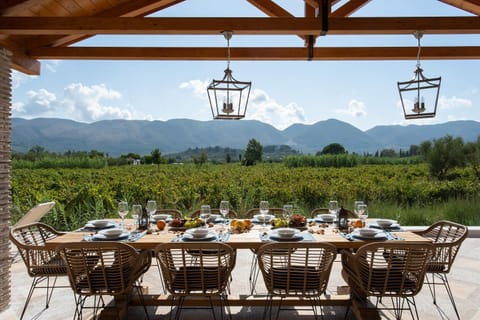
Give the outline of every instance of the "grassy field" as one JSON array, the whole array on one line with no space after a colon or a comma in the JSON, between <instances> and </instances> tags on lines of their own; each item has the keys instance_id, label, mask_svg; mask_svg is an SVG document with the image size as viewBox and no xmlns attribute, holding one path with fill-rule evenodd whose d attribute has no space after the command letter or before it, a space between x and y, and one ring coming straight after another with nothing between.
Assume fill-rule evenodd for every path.
<instances>
[{"instance_id":1,"label":"grassy field","mask_svg":"<svg viewBox=\"0 0 480 320\"><path fill-rule=\"evenodd\" d=\"M238 164L208 165L152 165L109 167L98 169L14 169L12 179L12 223L31 207L40 202L53 201L57 203L55 210L47 215L45 222L64 230L74 229L91 219L116 216L116 202L123 199L130 204L144 204L150 199L155 199L161 208L177 208L187 215L205 203L217 208L221 200L229 200L233 208L242 216L249 208L258 207L259 200L269 200L271 207L280 207L287 203L292 203L307 216L314 207L326 207L330 199L337 199L345 208L352 208L355 200L368 201L370 217L381 217L400 218L400 223L408 225L426 225L440 219L447 219L470 225L480 225L480 211L479 182L468 168L455 171L448 180L439 181L431 178L424 164L398 165L361 165L350 168L289 168L280 163L274 163L245 167Z\"/></svg>"}]
</instances>

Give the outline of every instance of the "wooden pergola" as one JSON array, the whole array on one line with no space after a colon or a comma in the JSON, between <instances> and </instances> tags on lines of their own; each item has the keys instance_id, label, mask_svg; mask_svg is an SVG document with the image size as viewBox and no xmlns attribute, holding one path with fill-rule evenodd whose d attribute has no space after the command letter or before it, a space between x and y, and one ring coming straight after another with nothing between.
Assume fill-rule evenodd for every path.
<instances>
[{"instance_id":1,"label":"wooden pergola","mask_svg":"<svg viewBox=\"0 0 480 320\"><path fill-rule=\"evenodd\" d=\"M225 47L97 47L72 45L95 35L217 35L226 30L242 35L295 35L298 39L298 47L231 47L231 60L416 60L417 48L412 40L412 46L378 47L322 46L321 37L333 35L352 35L361 37L367 35L410 35L417 31L437 35L480 34L480 0L438 0L438 6L449 5L459 9L457 16L441 17L437 16L381 17L352 17L352 15L373 0L297 0L304 8L302 16L295 16L273 0L244 0L259 10L260 17L156 17L150 15L165 9L189 1L178 0L1 0L0 6L0 133L0 311L4 310L10 302L10 267L8 234L10 221L10 194L11 91L10 74L12 69L31 75L40 75L41 59L107 60L225 60ZM422 60L463 59L480 59L480 46L452 46L422 47Z\"/></svg>"}]
</instances>

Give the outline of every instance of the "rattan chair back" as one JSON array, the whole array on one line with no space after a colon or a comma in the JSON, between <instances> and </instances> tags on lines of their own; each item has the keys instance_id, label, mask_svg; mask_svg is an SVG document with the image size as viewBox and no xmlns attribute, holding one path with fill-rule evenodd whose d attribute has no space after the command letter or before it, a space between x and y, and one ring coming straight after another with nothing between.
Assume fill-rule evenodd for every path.
<instances>
[{"instance_id":1,"label":"rattan chair back","mask_svg":"<svg viewBox=\"0 0 480 320\"><path fill-rule=\"evenodd\" d=\"M157 209L155 214L169 214L173 217L171 218L183 218L183 216L182 212L176 209Z\"/></svg>"},{"instance_id":2,"label":"rattan chair back","mask_svg":"<svg viewBox=\"0 0 480 320\"><path fill-rule=\"evenodd\" d=\"M226 218L233 219L237 218L238 216L237 212L230 208ZM189 216L192 218L199 218L200 216L200 209L193 211L192 214ZM213 209L211 209L211 214L217 215L221 215L220 210L215 208Z\"/></svg>"},{"instance_id":3,"label":"rattan chair back","mask_svg":"<svg viewBox=\"0 0 480 320\"><path fill-rule=\"evenodd\" d=\"M308 242L272 242L264 245L257 250L258 264L263 276L266 287L270 294L284 296L296 296L300 297L313 296L319 296L325 292L328 282L332 265L337 253L335 246L325 242L320 243Z\"/></svg>"},{"instance_id":4,"label":"rattan chair back","mask_svg":"<svg viewBox=\"0 0 480 320\"><path fill-rule=\"evenodd\" d=\"M269 210L268 214L273 215L276 217L283 217L283 212L284 212L283 208L269 208ZM258 208L251 208L253 209L249 209L245 214L245 218L251 219L256 215L260 213L260 209Z\"/></svg>"},{"instance_id":5,"label":"rattan chair back","mask_svg":"<svg viewBox=\"0 0 480 320\"><path fill-rule=\"evenodd\" d=\"M234 249L225 243L211 242L206 243L198 242L177 242L175 243L165 243L158 246L155 251L159 263L162 271L166 288L171 294L178 295L213 295L225 292L231 272L235 263L235 253Z\"/></svg>"}]
</instances>

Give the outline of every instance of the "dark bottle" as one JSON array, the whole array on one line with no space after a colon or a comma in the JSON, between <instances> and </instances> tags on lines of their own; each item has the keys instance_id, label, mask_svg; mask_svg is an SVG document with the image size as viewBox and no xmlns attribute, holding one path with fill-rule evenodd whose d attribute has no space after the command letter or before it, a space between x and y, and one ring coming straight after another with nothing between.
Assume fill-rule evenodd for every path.
<instances>
[{"instance_id":1,"label":"dark bottle","mask_svg":"<svg viewBox=\"0 0 480 320\"><path fill-rule=\"evenodd\" d=\"M338 228L342 230L344 230L348 229L348 212L342 207L341 207L338 213Z\"/></svg>"},{"instance_id":2,"label":"dark bottle","mask_svg":"<svg viewBox=\"0 0 480 320\"><path fill-rule=\"evenodd\" d=\"M138 229L143 230L147 230L149 226L149 215L145 207L142 209L142 213L139 217L138 224Z\"/></svg>"}]
</instances>

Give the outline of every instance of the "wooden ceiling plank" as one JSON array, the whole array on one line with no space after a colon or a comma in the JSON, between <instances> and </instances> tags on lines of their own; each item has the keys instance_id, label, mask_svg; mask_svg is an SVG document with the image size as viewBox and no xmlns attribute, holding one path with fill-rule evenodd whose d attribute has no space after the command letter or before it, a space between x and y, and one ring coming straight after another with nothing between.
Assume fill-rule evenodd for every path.
<instances>
[{"instance_id":1,"label":"wooden ceiling plank","mask_svg":"<svg viewBox=\"0 0 480 320\"><path fill-rule=\"evenodd\" d=\"M176 35L185 34L217 34L224 30L232 30L237 34L288 35L293 34L312 35L319 34L322 30L321 20L314 18L109 18L87 17L0 17L0 34L30 35L49 34L154 34L172 34ZM365 35L370 34L408 34L421 29L427 34L475 34L480 32L480 17L390 17L388 18L329 18L329 34Z\"/></svg>"},{"instance_id":2,"label":"wooden ceiling plank","mask_svg":"<svg viewBox=\"0 0 480 320\"><path fill-rule=\"evenodd\" d=\"M480 0L438 0L440 1L447 4L451 5L459 9L472 13L476 15L480 15Z\"/></svg>"},{"instance_id":3,"label":"wooden ceiling plank","mask_svg":"<svg viewBox=\"0 0 480 320\"><path fill-rule=\"evenodd\" d=\"M6 14L10 12L15 11L24 10L31 1L27 0L2 0L0 3L0 14Z\"/></svg>"},{"instance_id":4,"label":"wooden ceiling plank","mask_svg":"<svg viewBox=\"0 0 480 320\"><path fill-rule=\"evenodd\" d=\"M132 1L128 0L118 5L97 13L95 17L142 17L154 12L164 9L184 1L185 0L138 0ZM90 35L69 35L65 34L61 37L57 36L40 36L33 39L29 44L29 48L45 46L63 46L72 44L90 37Z\"/></svg>"},{"instance_id":5,"label":"wooden ceiling plank","mask_svg":"<svg viewBox=\"0 0 480 320\"><path fill-rule=\"evenodd\" d=\"M330 16L333 17L346 17L350 16L357 11L370 2L372 0L351 0L346 3L332 12Z\"/></svg>"},{"instance_id":6,"label":"wooden ceiling plank","mask_svg":"<svg viewBox=\"0 0 480 320\"><path fill-rule=\"evenodd\" d=\"M225 48L194 48L190 47L170 48L130 47L61 47L54 48L49 47L35 49L28 53L35 59L92 60L214 60L225 60ZM418 47L325 47L323 48L314 48L313 60L328 60L332 61L341 60L416 60ZM308 48L298 47L283 48L278 47L274 48L244 47L239 48L233 47L231 51L231 61L285 61L308 60ZM480 47L463 47L422 47L422 60L463 60L480 58Z\"/></svg>"}]
</instances>

